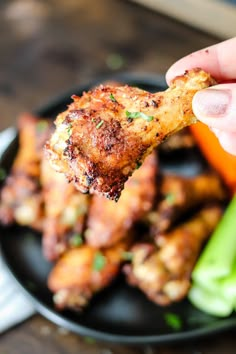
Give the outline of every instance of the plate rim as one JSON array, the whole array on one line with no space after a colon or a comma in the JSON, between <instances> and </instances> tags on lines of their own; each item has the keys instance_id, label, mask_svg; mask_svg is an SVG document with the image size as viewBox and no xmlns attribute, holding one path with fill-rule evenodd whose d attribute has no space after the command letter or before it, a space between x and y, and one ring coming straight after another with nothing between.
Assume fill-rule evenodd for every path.
<instances>
[{"instance_id":1,"label":"plate rim","mask_svg":"<svg viewBox=\"0 0 236 354\"><path fill-rule=\"evenodd\" d=\"M61 327L63 327L76 334L86 337L91 337L97 340L107 342L131 345L138 344L142 345L153 344L177 343L201 338L219 333L236 326L236 317L220 318L216 318L216 321L206 327L183 332L179 331L167 334L153 335L124 335L108 333L104 331L89 328L89 327L77 323L64 317L61 313L49 307L40 300L27 289L17 277L11 265L8 261L5 253L2 239L0 237L0 246L2 259L7 271L10 276L25 295L32 303L36 311L51 322Z\"/></svg>"},{"instance_id":2,"label":"plate rim","mask_svg":"<svg viewBox=\"0 0 236 354\"><path fill-rule=\"evenodd\" d=\"M50 321L59 326L63 327L76 334L87 337L91 337L100 341L124 344L130 345L139 344L145 345L150 344L154 344L175 343L183 341L192 340L212 335L226 330L236 326L236 317L220 318L216 318L216 321L206 327L191 330L183 332L179 331L167 334L139 335L132 335L114 334L88 327L77 323L64 317L62 313L56 311L46 305L26 288L18 278L15 273L13 268L7 259L4 249L2 238L0 238L0 242L1 256L6 269L10 276L34 306L37 312ZM87 82L78 84L51 98L51 99L31 112L37 116L47 117L46 112L54 109L68 98L68 102L73 93L87 90L91 87L107 80L117 80L126 81L130 84L137 82L143 82L144 85L162 86L164 90L167 86L163 75L154 73L139 72L139 73L127 71L99 76L95 79L88 80ZM0 164L5 154L17 137L14 137L8 144L0 157Z\"/></svg>"}]
</instances>

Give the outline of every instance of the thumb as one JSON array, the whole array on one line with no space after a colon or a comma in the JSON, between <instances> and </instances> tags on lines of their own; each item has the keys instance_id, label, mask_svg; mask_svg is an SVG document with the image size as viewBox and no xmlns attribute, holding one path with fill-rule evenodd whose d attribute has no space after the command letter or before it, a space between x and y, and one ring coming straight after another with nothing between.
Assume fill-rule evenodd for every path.
<instances>
[{"instance_id":1,"label":"thumb","mask_svg":"<svg viewBox=\"0 0 236 354\"><path fill-rule=\"evenodd\" d=\"M230 153L236 155L236 84L222 84L197 92L194 97L193 102L193 109L194 113L198 119L209 126L218 138L223 148Z\"/></svg>"}]
</instances>

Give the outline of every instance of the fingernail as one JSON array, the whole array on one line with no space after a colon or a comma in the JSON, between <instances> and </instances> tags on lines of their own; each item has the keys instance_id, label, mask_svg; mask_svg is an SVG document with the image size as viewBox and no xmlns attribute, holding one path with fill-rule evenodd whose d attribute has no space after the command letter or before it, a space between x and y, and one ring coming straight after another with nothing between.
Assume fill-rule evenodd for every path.
<instances>
[{"instance_id":1,"label":"fingernail","mask_svg":"<svg viewBox=\"0 0 236 354\"><path fill-rule=\"evenodd\" d=\"M207 89L197 92L194 97L193 102L193 107L195 112L196 110L197 115L202 115L212 117L218 117L222 116L226 113L231 101L231 91L226 89L224 90L213 89L209 88L211 89Z\"/></svg>"}]
</instances>

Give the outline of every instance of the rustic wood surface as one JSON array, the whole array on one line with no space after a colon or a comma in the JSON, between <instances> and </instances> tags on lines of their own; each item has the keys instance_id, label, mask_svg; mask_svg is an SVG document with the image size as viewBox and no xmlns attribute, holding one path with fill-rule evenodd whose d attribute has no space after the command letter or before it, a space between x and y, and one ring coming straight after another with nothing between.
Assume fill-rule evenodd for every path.
<instances>
[{"instance_id":1,"label":"rustic wood surface","mask_svg":"<svg viewBox=\"0 0 236 354\"><path fill-rule=\"evenodd\" d=\"M1 109L0 130L15 124L19 113L34 109L58 94L77 84L84 83L100 75L121 71L165 73L166 69L177 59L190 52L215 43L219 40L127 1L115 0L50 0L46 1L26 0L2 1L0 3L0 105ZM173 345L134 347L95 342L90 343L85 339L59 328L39 315L36 315L22 324L0 336L0 354L40 354L44 353L57 354L88 353L95 354L212 354L235 353L236 340L234 331L229 331L199 340Z\"/></svg>"}]
</instances>

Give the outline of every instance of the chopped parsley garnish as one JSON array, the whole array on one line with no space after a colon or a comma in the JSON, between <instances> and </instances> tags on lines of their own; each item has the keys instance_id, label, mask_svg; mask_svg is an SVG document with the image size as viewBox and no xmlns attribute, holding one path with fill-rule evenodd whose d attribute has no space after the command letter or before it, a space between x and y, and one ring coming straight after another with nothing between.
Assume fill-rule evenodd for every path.
<instances>
[{"instance_id":1,"label":"chopped parsley garnish","mask_svg":"<svg viewBox=\"0 0 236 354\"><path fill-rule=\"evenodd\" d=\"M67 128L67 131L68 135L71 135L72 125L73 124L69 124Z\"/></svg>"},{"instance_id":2,"label":"chopped parsley garnish","mask_svg":"<svg viewBox=\"0 0 236 354\"><path fill-rule=\"evenodd\" d=\"M117 101L113 94L111 92L110 97L111 101L118 103L117 102Z\"/></svg>"},{"instance_id":3,"label":"chopped parsley garnish","mask_svg":"<svg viewBox=\"0 0 236 354\"><path fill-rule=\"evenodd\" d=\"M132 119L142 118L143 119L149 122L153 120L155 118L152 116L146 115L145 113L141 112L132 112L126 111L126 114L127 118Z\"/></svg>"},{"instance_id":4,"label":"chopped parsley garnish","mask_svg":"<svg viewBox=\"0 0 236 354\"><path fill-rule=\"evenodd\" d=\"M0 169L0 181L3 181L6 177L7 174L6 173L5 168L4 170L1 166Z\"/></svg>"},{"instance_id":5,"label":"chopped parsley garnish","mask_svg":"<svg viewBox=\"0 0 236 354\"><path fill-rule=\"evenodd\" d=\"M166 200L168 204L172 205L175 201L175 195L172 193L170 193L165 196L165 200Z\"/></svg>"},{"instance_id":6,"label":"chopped parsley garnish","mask_svg":"<svg viewBox=\"0 0 236 354\"><path fill-rule=\"evenodd\" d=\"M180 330L182 327L182 321L180 317L176 314L169 312L168 312L164 314L164 317L166 324L174 330Z\"/></svg>"},{"instance_id":7,"label":"chopped parsley garnish","mask_svg":"<svg viewBox=\"0 0 236 354\"><path fill-rule=\"evenodd\" d=\"M48 122L44 120L41 120L37 122L36 127L36 131L39 133L43 133L48 127Z\"/></svg>"},{"instance_id":8,"label":"chopped parsley garnish","mask_svg":"<svg viewBox=\"0 0 236 354\"><path fill-rule=\"evenodd\" d=\"M104 121L102 120L96 125L96 129L99 129L104 123Z\"/></svg>"},{"instance_id":9,"label":"chopped parsley garnish","mask_svg":"<svg viewBox=\"0 0 236 354\"><path fill-rule=\"evenodd\" d=\"M93 262L93 270L97 271L101 271L104 267L106 263L106 259L102 253L100 252L96 252Z\"/></svg>"},{"instance_id":10,"label":"chopped parsley garnish","mask_svg":"<svg viewBox=\"0 0 236 354\"><path fill-rule=\"evenodd\" d=\"M132 261L133 257L133 253L129 251L124 251L122 254L122 259L126 261Z\"/></svg>"},{"instance_id":11,"label":"chopped parsley garnish","mask_svg":"<svg viewBox=\"0 0 236 354\"><path fill-rule=\"evenodd\" d=\"M141 167L142 163L140 162L136 162L136 169L139 169Z\"/></svg>"},{"instance_id":12,"label":"chopped parsley garnish","mask_svg":"<svg viewBox=\"0 0 236 354\"><path fill-rule=\"evenodd\" d=\"M71 246L79 246L83 244L83 239L81 235L79 234L75 234L70 238L70 242Z\"/></svg>"}]
</instances>

